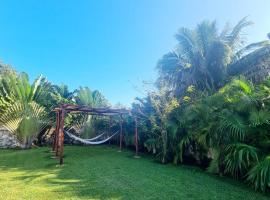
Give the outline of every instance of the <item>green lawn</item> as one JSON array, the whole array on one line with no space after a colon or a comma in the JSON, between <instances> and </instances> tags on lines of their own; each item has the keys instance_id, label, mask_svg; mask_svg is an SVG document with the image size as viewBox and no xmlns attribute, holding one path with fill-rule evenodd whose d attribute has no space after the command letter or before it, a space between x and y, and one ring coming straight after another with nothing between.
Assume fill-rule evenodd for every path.
<instances>
[{"instance_id":1,"label":"green lawn","mask_svg":"<svg viewBox=\"0 0 270 200\"><path fill-rule=\"evenodd\" d=\"M207 174L197 169L182 166L164 165L159 164L148 158L143 158L137 159L133 158L133 152L123 152L119 153L116 148L104 147L65 147L65 165L61 167L57 165L57 161L50 158L49 148L40 148L29 150L0 150L0 199L7 200L31 200L82 199L134 199L138 200L147 199L173 199L182 200L191 199L210 200L214 199L221 200L263 200L270 199L270 197L253 191L247 186L227 178L221 178Z\"/></svg>"}]
</instances>

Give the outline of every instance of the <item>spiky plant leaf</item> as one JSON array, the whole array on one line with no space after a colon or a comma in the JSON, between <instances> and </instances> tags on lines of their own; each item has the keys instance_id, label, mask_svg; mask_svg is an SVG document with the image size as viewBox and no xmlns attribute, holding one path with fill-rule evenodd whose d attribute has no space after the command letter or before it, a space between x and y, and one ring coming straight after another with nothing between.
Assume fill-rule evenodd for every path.
<instances>
[{"instance_id":1,"label":"spiky plant leaf","mask_svg":"<svg viewBox=\"0 0 270 200\"><path fill-rule=\"evenodd\" d=\"M247 181L251 183L254 187L256 190L260 190L264 192L267 188L270 188L270 155L268 156L267 156L260 162L251 169L248 173Z\"/></svg>"}]
</instances>

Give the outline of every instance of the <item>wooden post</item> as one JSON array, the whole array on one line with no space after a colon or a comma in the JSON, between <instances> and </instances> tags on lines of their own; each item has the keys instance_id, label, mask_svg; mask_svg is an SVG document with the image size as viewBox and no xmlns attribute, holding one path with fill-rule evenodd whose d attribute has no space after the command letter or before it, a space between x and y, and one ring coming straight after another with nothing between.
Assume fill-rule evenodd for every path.
<instances>
[{"instance_id":1,"label":"wooden post","mask_svg":"<svg viewBox=\"0 0 270 200\"><path fill-rule=\"evenodd\" d=\"M120 117L120 131L119 146L119 151L122 151L122 146L123 132L123 118L121 114Z\"/></svg>"},{"instance_id":2,"label":"wooden post","mask_svg":"<svg viewBox=\"0 0 270 200\"><path fill-rule=\"evenodd\" d=\"M58 142L59 146L58 144L59 148L59 155L60 165L64 164L63 163L64 146L64 121L65 115L65 111L62 107L60 115L59 134L59 144Z\"/></svg>"},{"instance_id":3,"label":"wooden post","mask_svg":"<svg viewBox=\"0 0 270 200\"><path fill-rule=\"evenodd\" d=\"M58 117L59 113L57 111L56 113L56 125L54 133L54 140L52 146L52 151L56 151L57 145L57 138L59 125L58 122Z\"/></svg>"},{"instance_id":4,"label":"wooden post","mask_svg":"<svg viewBox=\"0 0 270 200\"><path fill-rule=\"evenodd\" d=\"M109 135L111 135L111 131L112 123L112 117L110 115L109 120Z\"/></svg>"},{"instance_id":5,"label":"wooden post","mask_svg":"<svg viewBox=\"0 0 270 200\"><path fill-rule=\"evenodd\" d=\"M56 136L55 152L56 157L60 156L59 155L59 147L60 149L59 142L59 137L60 131L59 133L60 127L60 116L61 118L60 114L61 116L61 111L57 111L57 121L56 119L57 123Z\"/></svg>"},{"instance_id":6,"label":"wooden post","mask_svg":"<svg viewBox=\"0 0 270 200\"><path fill-rule=\"evenodd\" d=\"M55 143L55 155L57 158L58 154L58 148L59 150L58 146L59 134L59 116L60 114L58 110L56 114L57 118L56 123L57 123L56 126L57 127L55 131L55 140L56 138Z\"/></svg>"},{"instance_id":7,"label":"wooden post","mask_svg":"<svg viewBox=\"0 0 270 200\"><path fill-rule=\"evenodd\" d=\"M59 155L59 151L60 147L59 145L60 145L59 141L59 137L60 131L59 133L60 127L60 121L61 111L62 110L58 111L58 114L57 119L58 117L57 121L58 125L57 124L58 129L57 127L56 138L56 157L60 156Z\"/></svg>"},{"instance_id":8,"label":"wooden post","mask_svg":"<svg viewBox=\"0 0 270 200\"><path fill-rule=\"evenodd\" d=\"M109 137L113 134L111 132L112 122L112 117L110 115L109 120L109 133L108 137ZM109 146L111 143L109 139L109 141Z\"/></svg>"},{"instance_id":9,"label":"wooden post","mask_svg":"<svg viewBox=\"0 0 270 200\"><path fill-rule=\"evenodd\" d=\"M135 142L134 140L136 152L135 157L138 157L138 132L137 127L138 125L137 118L135 115L135 137L134 138Z\"/></svg>"}]
</instances>

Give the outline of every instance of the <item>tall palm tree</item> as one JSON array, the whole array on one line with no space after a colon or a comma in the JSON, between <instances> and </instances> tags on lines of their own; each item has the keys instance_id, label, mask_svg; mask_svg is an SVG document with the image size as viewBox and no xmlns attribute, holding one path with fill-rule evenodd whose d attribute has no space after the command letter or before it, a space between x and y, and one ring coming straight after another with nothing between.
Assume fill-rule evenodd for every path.
<instances>
[{"instance_id":1,"label":"tall palm tree","mask_svg":"<svg viewBox=\"0 0 270 200\"><path fill-rule=\"evenodd\" d=\"M193 86L198 90L210 93L215 91L222 86L223 86L227 78L227 70L231 64L235 63L251 52L268 44L266 41L250 45L243 48L245 41L242 33L245 28L252 24L246 17L241 20L230 30L227 25L220 34L219 33L215 22L203 21L202 23L198 24L196 28L192 30L184 28L181 28L176 35L176 37L178 44L174 51L167 53L159 62L157 67L159 71L159 77L157 81L157 85L162 87L165 86L177 96L184 96L189 86Z\"/></svg>"}]
</instances>

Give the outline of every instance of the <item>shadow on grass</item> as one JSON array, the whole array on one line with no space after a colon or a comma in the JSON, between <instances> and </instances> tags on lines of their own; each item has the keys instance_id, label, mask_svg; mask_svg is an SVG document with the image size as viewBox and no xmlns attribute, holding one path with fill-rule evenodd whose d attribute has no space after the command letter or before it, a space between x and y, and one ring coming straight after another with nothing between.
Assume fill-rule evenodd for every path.
<instances>
[{"instance_id":1,"label":"shadow on grass","mask_svg":"<svg viewBox=\"0 0 270 200\"><path fill-rule=\"evenodd\" d=\"M15 150L6 150L0 151L0 171L10 172L13 175L9 178L18 183L29 185L31 189L31 185L43 187L51 187L54 192L63 197L63 199L73 198L78 199L78 198L99 199L121 199L123 198L116 193L110 192L105 192L106 189L99 185L95 186L98 178L90 174L91 165L89 165L89 158L96 156L91 152L87 153L87 149L81 146L81 150L77 151L76 148L72 152L68 148L66 153L70 156L65 156L65 162L64 166L59 166L57 159L50 158L53 154L46 148L33 149L25 151ZM82 157L82 162L78 159Z\"/></svg>"},{"instance_id":2,"label":"shadow on grass","mask_svg":"<svg viewBox=\"0 0 270 200\"><path fill-rule=\"evenodd\" d=\"M13 150L0 152L0 170L20 173L11 177L12 180L20 182L29 186L33 185L36 187L50 187L54 193L58 195L59 199L63 198L86 199L200 199L204 200L219 199L227 200L232 199L258 199L263 200L269 199L269 196L254 192L250 187L228 178L222 178L208 174L196 168L184 166L178 167L170 164L166 165L159 165L155 163L154 159L150 159L148 156L134 159L134 152L124 151L119 153L117 148L105 147L76 147L65 147L65 157L63 166L58 166L58 160L50 158L53 155L48 148L41 148L24 151Z\"/></svg>"}]
</instances>

